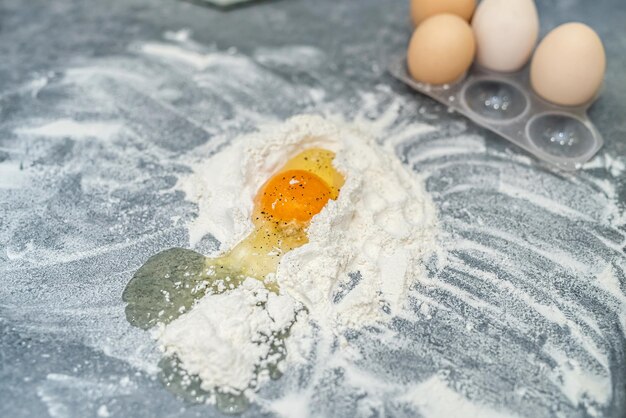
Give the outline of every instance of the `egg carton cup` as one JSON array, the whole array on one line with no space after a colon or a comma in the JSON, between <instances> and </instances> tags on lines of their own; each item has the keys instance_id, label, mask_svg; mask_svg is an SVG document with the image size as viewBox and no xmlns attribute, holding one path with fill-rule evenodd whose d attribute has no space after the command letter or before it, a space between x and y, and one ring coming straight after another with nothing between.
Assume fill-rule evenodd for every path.
<instances>
[{"instance_id":1,"label":"egg carton cup","mask_svg":"<svg viewBox=\"0 0 626 418\"><path fill-rule=\"evenodd\" d=\"M573 171L579 168L596 154L603 144L603 138L587 115L587 110L596 98L580 106L570 107L559 106L546 101L535 94L530 86L528 66L516 73L498 73L473 65L463 78L452 84L434 85L418 82L411 77L407 69L406 56L401 56L391 61L389 71L393 76L413 89L430 97L467 117L479 125L494 132L532 154L541 160L566 171Z\"/></svg>"}]
</instances>

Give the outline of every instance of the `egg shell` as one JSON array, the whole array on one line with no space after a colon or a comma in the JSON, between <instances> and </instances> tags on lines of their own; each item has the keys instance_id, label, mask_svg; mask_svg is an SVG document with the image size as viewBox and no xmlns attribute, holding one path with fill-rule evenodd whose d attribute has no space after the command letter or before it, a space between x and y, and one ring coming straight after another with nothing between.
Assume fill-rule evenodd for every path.
<instances>
[{"instance_id":1,"label":"egg shell","mask_svg":"<svg viewBox=\"0 0 626 418\"><path fill-rule=\"evenodd\" d=\"M564 106L574 106L583 104L591 100L598 92L602 84L606 67L606 60L605 51L601 40L594 30L584 24L574 22L561 25L550 32L540 43L536 50L531 63L530 78L532 87L537 94L546 100Z\"/></svg>"},{"instance_id":2,"label":"egg shell","mask_svg":"<svg viewBox=\"0 0 626 418\"><path fill-rule=\"evenodd\" d=\"M446 13L454 14L462 18L467 21L469 21L473 13L476 6L476 0L411 0L410 5L411 17L414 24L417 25L426 19L437 14Z\"/></svg>"},{"instance_id":3,"label":"egg shell","mask_svg":"<svg viewBox=\"0 0 626 418\"><path fill-rule=\"evenodd\" d=\"M472 21L472 27L476 36L477 50L476 61L480 66L494 71L505 72L511 72L516 71L523 67L529 59L536 44L539 32L539 19L534 0L484 0L478 5Z\"/></svg>"},{"instance_id":4,"label":"egg shell","mask_svg":"<svg viewBox=\"0 0 626 418\"><path fill-rule=\"evenodd\" d=\"M458 16L450 14L439 14L427 19L419 25L413 34L409 44L407 55L407 62L409 73L418 81L433 84L442 84L454 82L462 76L470 66L473 60L476 48L473 31L467 22Z\"/></svg>"}]
</instances>

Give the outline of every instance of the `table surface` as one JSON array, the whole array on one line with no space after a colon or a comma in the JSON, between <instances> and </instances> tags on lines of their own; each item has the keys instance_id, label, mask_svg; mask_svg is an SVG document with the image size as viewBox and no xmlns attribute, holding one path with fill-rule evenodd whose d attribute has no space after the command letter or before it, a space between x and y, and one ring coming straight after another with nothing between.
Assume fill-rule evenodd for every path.
<instances>
[{"instance_id":1,"label":"table surface","mask_svg":"<svg viewBox=\"0 0 626 418\"><path fill-rule=\"evenodd\" d=\"M395 393L354 387L342 382L340 369L334 376L299 382L288 376L263 388L260 396L270 399L298 386L314 394L316 413L328 416L449 416L454 415L552 417L623 417L626 413L626 270L624 217L626 144L626 4L621 0L557 0L541 2L542 34L559 23L577 19L595 27L605 42L609 62L604 91L589 113L607 143L598 156L575 175L551 172L517 148L393 80L385 71L387 61L404 50L410 31L405 1L272 0L227 11L172 0L43 1L4 0L0 6L0 349L0 416L219 416L212 406L187 404L171 395L153 376L158 355L150 336L126 323L121 293L135 269L159 249L189 245L186 223L197 210L174 185L189 169L186 160L215 152L232 138L267 121L278 121L299 113L314 112L374 123L395 139L397 157L422 176L439 210L445 259L428 266L432 284L415 283L409 302L415 319L395 319L389 328L406 344L377 344L374 333L361 332L352 337L361 350L364 370L380 379L415 386L438 379L446 389L435 393L421 392L424 405L405 405ZM216 243L208 236L195 249L208 252ZM254 406L245 415L262 414ZM424 124L436 129L409 129Z\"/></svg>"}]
</instances>

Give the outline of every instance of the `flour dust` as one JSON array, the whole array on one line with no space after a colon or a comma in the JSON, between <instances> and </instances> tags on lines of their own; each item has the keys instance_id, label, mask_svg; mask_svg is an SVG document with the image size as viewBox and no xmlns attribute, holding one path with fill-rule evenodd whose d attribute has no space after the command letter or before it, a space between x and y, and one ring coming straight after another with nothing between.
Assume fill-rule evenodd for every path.
<instances>
[{"instance_id":1,"label":"flour dust","mask_svg":"<svg viewBox=\"0 0 626 418\"><path fill-rule=\"evenodd\" d=\"M380 72L377 83L350 80L326 64L334 59L321 49L305 45L259 48L248 53L199 44L187 31L167 33L164 40L138 41L117 56L87 57L36 77L0 99L5 114L0 162L0 191L6 216L0 234L5 250L0 257L6 285L1 288L6 340L24 333L34 337L28 352L55 368L43 377L19 384L30 388L51 416L113 415L141 404L147 415L217 414L213 406L190 406L168 395L156 379L161 353L151 335L127 324L120 295L132 272L152 255L171 246L190 247L209 256L245 233L245 217L202 230L200 215L218 209L183 184L203 162L217 170L231 168L216 164L241 149L235 139L266 126L277 126L296 114L317 114L333 126L350 126L386 150L378 156L403 165L403 175L392 169L403 195L414 196L410 184L422 185L437 211L439 251L416 264L415 278L383 289L382 320L359 328L342 307L360 306L358 290L367 276L349 273L337 286L358 292L336 291L330 310L299 318L289 331L282 378L260 384L244 417L266 413L277 416L447 416L451 411L466 410L470 416L570 417L611 417L624 411L624 358L626 277L624 211L618 200L624 185L624 157L603 152L573 176L545 170L521 152L434 103L408 93ZM339 318L341 332L329 334L323 324L330 318ZM413 255L375 254L371 259L423 257L418 249ZM383 231L397 243L404 239L392 223ZM302 304L309 292L285 281ZM329 215L318 229L340 230ZM75 354L91 359L86 363L66 365ZM57 353L48 349L61 341L69 348ZM290 262L310 256L303 248ZM394 218L402 206L391 201ZM224 199L246 200L243 194ZM325 249L312 247L317 256ZM359 60L360 52L347 58Z\"/></svg>"}]
</instances>

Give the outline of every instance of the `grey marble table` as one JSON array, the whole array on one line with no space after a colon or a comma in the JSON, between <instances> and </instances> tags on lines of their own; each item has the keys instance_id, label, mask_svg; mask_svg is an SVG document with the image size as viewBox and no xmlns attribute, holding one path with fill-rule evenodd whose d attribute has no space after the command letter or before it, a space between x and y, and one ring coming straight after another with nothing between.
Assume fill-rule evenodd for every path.
<instances>
[{"instance_id":1,"label":"grey marble table","mask_svg":"<svg viewBox=\"0 0 626 418\"><path fill-rule=\"evenodd\" d=\"M626 258L624 254L626 186L626 3L622 0L539 0L543 33L563 21L578 20L594 26L605 41L609 63L604 92L589 113L607 142L600 154L575 175L552 172L515 147L395 81L386 71L387 60L403 51L410 33L405 1L272 0L228 11L172 0L28 0L0 1L0 417L176 416L219 416L213 406L188 404L169 393L153 375L159 355L149 335L127 324L121 293L134 271L153 253L174 246L190 247L186 222L195 216L196 208L175 185L188 170L187 159L215 153L231 139L267 120L280 120L299 113L313 112L381 123L390 137L403 138L394 145L399 159L424 178L440 213L445 260L428 266L431 284L415 283L408 302L415 320L396 318L388 328L403 344L378 343L375 330L356 331L347 338L360 348L363 368L380 380L419 385L436 375L460 405L480 405L495 416L554 417L626 417ZM348 385L338 368L317 379L287 375L260 390L265 399L277 398L287 390L306 389L315 396L315 413L322 416L446 416L472 416L473 408L451 411L431 399L428 409L401 403L394 393ZM195 249L206 252L216 249L217 242L208 235ZM245 416L272 415L254 405ZM433 127L405 135L411 127L421 124Z\"/></svg>"}]
</instances>

